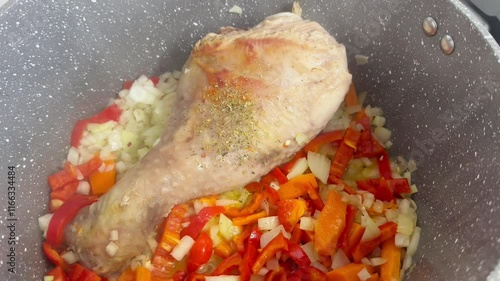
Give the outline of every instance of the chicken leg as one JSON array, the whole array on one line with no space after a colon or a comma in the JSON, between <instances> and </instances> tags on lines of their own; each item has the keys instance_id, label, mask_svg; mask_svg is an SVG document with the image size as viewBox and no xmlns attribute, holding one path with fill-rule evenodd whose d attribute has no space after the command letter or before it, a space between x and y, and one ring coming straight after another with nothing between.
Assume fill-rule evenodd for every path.
<instances>
[{"instance_id":1,"label":"chicken leg","mask_svg":"<svg viewBox=\"0 0 500 281\"><path fill-rule=\"evenodd\" d=\"M242 186L266 174L274 167L284 162L305 143L295 141L300 138L311 139L319 133L340 105L351 81L347 68L345 48L316 22L304 20L292 13L281 13L267 18L256 26L248 30L225 28L218 34L210 33L197 43L183 69L177 90L174 111L160 143L118 181L112 189L95 203L82 210L66 230L66 242L79 256L82 264L103 275L108 275L122 271L133 257L142 253L147 247L147 239L174 205L197 197L220 193ZM118 231L119 239L115 243L119 248L111 258L105 250L112 230Z\"/></svg>"}]
</instances>

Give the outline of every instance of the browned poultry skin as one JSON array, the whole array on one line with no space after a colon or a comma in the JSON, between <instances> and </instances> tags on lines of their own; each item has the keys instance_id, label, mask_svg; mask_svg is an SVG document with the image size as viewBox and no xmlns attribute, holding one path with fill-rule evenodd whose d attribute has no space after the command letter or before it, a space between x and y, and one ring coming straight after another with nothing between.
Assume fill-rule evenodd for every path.
<instances>
[{"instance_id":1,"label":"browned poultry skin","mask_svg":"<svg viewBox=\"0 0 500 281\"><path fill-rule=\"evenodd\" d=\"M67 243L79 254L81 263L103 275L111 275L121 272L133 257L148 253L147 239L174 205L197 197L215 194L239 187L262 176L275 166L285 161L302 146L294 140L300 133L310 139L320 132L341 103L351 81L347 68L345 49L317 23L303 20L289 12L270 17L257 26L247 31L226 28L222 34L209 34L196 44L190 57L186 63L177 90L177 98L174 111L161 141L106 194L96 203L81 211L66 232ZM118 250L112 258L105 251L112 229L119 232ZM283 146L289 140L289 146Z\"/></svg>"}]
</instances>

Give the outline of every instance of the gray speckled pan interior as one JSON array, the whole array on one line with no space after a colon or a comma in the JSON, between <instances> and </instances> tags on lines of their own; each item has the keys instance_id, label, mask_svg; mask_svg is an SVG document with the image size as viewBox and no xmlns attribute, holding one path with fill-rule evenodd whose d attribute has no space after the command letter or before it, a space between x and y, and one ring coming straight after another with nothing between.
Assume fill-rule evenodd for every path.
<instances>
[{"instance_id":1,"label":"gray speckled pan interior","mask_svg":"<svg viewBox=\"0 0 500 281\"><path fill-rule=\"evenodd\" d=\"M420 166L413 179L418 185L419 223L424 231L416 259L416 267L407 280L500 280L500 92L500 53L498 47L482 28L469 19L467 10L456 1L406 0L351 0L317 1L301 1L305 18L318 21L348 47L351 70L359 90L367 90L372 104L384 107L390 127L394 129L393 154L416 159ZM273 13L290 10L291 1L208 0L204 1L160 0L138 1L73 0L63 1L54 0L26 1L10 1L0 9L0 169L1 190L0 195L0 280L41 280L48 264L42 253L37 218L47 212L48 187L45 177L59 168L68 148L70 130L77 119L99 111L119 90L122 81L144 74L152 75L181 67L195 41L205 34L227 25L247 28ZM7 184L7 169L9 165L16 165L17 209L15 215L17 219L16 274L8 274ZM440 23L436 37L426 37L421 30L421 21L426 16L432 16ZM455 39L456 49L450 57L443 55L439 47L439 38L448 33ZM356 67L353 57L356 53L370 56L369 64ZM234 4L240 5L245 13L241 16L226 12Z\"/></svg>"}]
</instances>

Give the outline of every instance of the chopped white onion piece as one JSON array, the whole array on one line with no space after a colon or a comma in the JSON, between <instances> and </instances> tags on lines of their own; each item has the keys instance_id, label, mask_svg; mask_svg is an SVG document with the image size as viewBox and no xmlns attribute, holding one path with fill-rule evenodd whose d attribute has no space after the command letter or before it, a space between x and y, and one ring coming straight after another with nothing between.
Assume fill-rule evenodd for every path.
<instances>
[{"instance_id":1,"label":"chopped white onion piece","mask_svg":"<svg viewBox=\"0 0 500 281\"><path fill-rule=\"evenodd\" d=\"M276 228L280 226L280 222L279 221L278 216L268 216L270 217L266 217L258 219L258 228L261 230L271 230Z\"/></svg>"},{"instance_id":2,"label":"chopped white onion piece","mask_svg":"<svg viewBox=\"0 0 500 281\"><path fill-rule=\"evenodd\" d=\"M365 257L361 259L361 263L367 265L371 265L371 261L367 258Z\"/></svg>"},{"instance_id":3,"label":"chopped white onion piece","mask_svg":"<svg viewBox=\"0 0 500 281\"><path fill-rule=\"evenodd\" d=\"M356 64L359 65L364 65L368 63L369 57L364 55L358 54L357 54L353 57L355 57Z\"/></svg>"},{"instance_id":4,"label":"chopped white onion piece","mask_svg":"<svg viewBox=\"0 0 500 281\"><path fill-rule=\"evenodd\" d=\"M234 6L230 8L228 12L231 13L235 13L239 15L241 15L243 11L242 8L236 5L234 5Z\"/></svg>"},{"instance_id":5,"label":"chopped white onion piece","mask_svg":"<svg viewBox=\"0 0 500 281\"><path fill-rule=\"evenodd\" d=\"M226 199L219 199L215 201L215 205L218 206L230 206L239 205L242 203L236 200Z\"/></svg>"},{"instance_id":6,"label":"chopped white onion piece","mask_svg":"<svg viewBox=\"0 0 500 281\"><path fill-rule=\"evenodd\" d=\"M79 257L72 251L68 251L61 255L61 256L68 264L72 264L78 261L79 259Z\"/></svg>"},{"instance_id":7,"label":"chopped white onion piece","mask_svg":"<svg viewBox=\"0 0 500 281\"><path fill-rule=\"evenodd\" d=\"M68 162L69 162L74 165L78 165L79 163L80 154L78 148L72 147L71 147L68 152L67 158Z\"/></svg>"},{"instance_id":8,"label":"chopped white onion piece","mask_svg":"<svg viewBox=\"0 0 500 281\"><path fill-rule=\"evenodd\" d=\"M44 277L43 281L54 281L54 276L44 276Z\"/></svg>"},{"instance_id":9,"label":"chopped white onion piece","mask_svg":"<svg viewBox=\"0 0 500 281\"><path fill-rule=\"evenodd\" d=\"M158 246L158 242L156 240L153 236L149 236L147 239L147 242L149 247L152 253L153 252L154 252Z\"/></svg>"},{"instance_id":10,"label":"chopped white onion piece","mask_svg":"<svg viewBox=\"0 0 500 281\"><path fill-rule=\"evenodd\" d=\"M202 209L205 207L201 201L197 200L195 200L193 204L194 210L197 215L201 210Z\"/></svg>"},{"instance_id":11,"label":"chopped white onion piece","mask_svg":"<svg viewBox=\"0 0 500 281\"><path fill-rule=\"evenodd\" d=\"M316 224L316 220L310 217L301 217L300 219L300 223L299 228L306 231L314 231L315 226Z\"/></svg>"},{"instance_id":12,"label":"chopped white onion piece","mask_svg":"<svg viewBox=\"0 0 500 281\"><path fill-rule=\"evenodd\" d=\"M331 266L333 270L340 268L349 264L350 262L349 258L347 257L345 253L342 249L338 249L334 255L333 256L332 260L332 264Z\"/></svg>"},{"instance_id":13,"label":"chopped white onion piece","mask_svg":"<svg viewBox=\"0 0 500 281\"><path fill-rule=\"evenodd\" d=\"M265 267L262 267L257 274L263 276L265 276L269 271L270 270Z\"/></svg>"},{"instance_id":14,"label":"chopped white onion piece","mask_svg":"<svg viewBox=\"0 0 500 281\"><path fill-rule=\"evenodd\" d=\"M384 127L376 127L374 131L374 134L378 139L381 143L385 143L389 141L391 137L391 131L387 129Z\"/></svg>"},{"instance_id":15,"label":"chopped white onion piece","mask_svg":"<svg viewBox=\"0 0 500 281\"><path fill-rule=\"evenodd\" d=\"M182 260L187 253L189 252L192 247L194 243L194 240L189 235L185 235L187 236L182 237L178 245L176 245L170 253L172 257L178 261Z\"/></svg>"},{"instance_id":16,"label":"chopped white onion piece","mask_svg":"<svg viewBox=\"0 0 500 281\"><path fill-rule=\"evenodd\" d=\"M206 276L205 279L207 281L240 281L240 276L234 275L220 275L218 276Z\"/></svg>"},{"instance_id":17,"label":"chopped white onion piece","mask_svg":"<svg viewBox=\"0 0 500 281\"><path fill-rule=\"evenodd\" d=\"M279 190L279 186L280 187L278 182L274 181L270 183L269 186L275 190Z\"/></svg>"},{"instance_id":18,"label":"chopped white onion piece","mask_svg":"<svg viewBox=\"0 0 500 281\"><path fill-rule=\"evenodd\" d=\"M407 255L413 256L416 252L419 242L421 234L421 228L419 227L415 227L413 234L411 236L410 242L408 247L406 251Z\"/></svg>"},{"instance_id":19,"label":"chopped white onion piece","mask_svg":"<svg viewBox=\"0 0 500 281\"><path fill-rule=\"evenodd\" d=\"M402 264L402 270L407 270L411 267L412 261L412 257L413 256L406 254Z\"/></svg>"},{"instance_id":20,"label":"chopped white onion piece","mask_svg":"<svg viewBox=\"0 0 500 281\"><path fill-rule=\"evenodd\" d=\"M84 177L80 170L77 168L74 169L76 175L76 179L80 181L84 179Z\"/></svg>"},{"instance_id":21,"label":"chopped white onion piece","mask_svg":"<svg viewBox=\"0 0 500 281\"><path fill-rule=\"evenodd\" d=\"M222 241L219 235L219 226L217 225L212 225L209 231L210 237L212 240L214 248L215 247L219 245Z\"/></svg>"},{"instance_id":22,"label":"chopped white onion piece","mask_svg":"<svg viewBox=\"0 0 500 281\"><path fill-rule=\"evenodd\" d=\"M406 199L403 199L398 201L398 206L401 214L408 214L410 211L410 201Z\"/></svg>"},{"instance_id":23,"label":"chopped white onion piece","mask_svg":"<svg viewBox=\"0 0 500 281\"><path fill-rule=\"evenodd\" d=\"M410 187L411 192L409 193L412 194L416 193L418 192L418 188L417 187L415 184L412 184Z\"/></svg>"},{"instance_id":24,"label":"chopped white onion piece","mask_svg":"<svg viewBox=\"0 0 500 281\"><path fill-rule=\"evenodd\" d=\"M320 211L316 209L312 217L313 218L317 220L320 216L321 215L321 211Z\"/></svg>"},{"instance_id":25,"label":"chopped white onion piece","mask_svg":"<svg viewBox=\"0 0 500 281\"><path fill-rule=\"evenodd\" d=\"M361 239L362 242L371 240L379 236L381 232L377 225L375 223L369 216L363 215L361 220L361 224L365 227L365 230Z\"/></svg>"},{"instance_id":26,"label":"chopped white onion piece","mask_svg":"<svg viewBox=\"0 0 500 281\"><path fill-rule=\"evenodd\" d=\"M320 261L316 261L312 263L311 262L311 266L316 268L325 273L329 271Z\"/></svg>"},{"instance_id":27,"label":"chopped white onion piece","mask_svg":"<svg viewBox=\"0 0 500 281\"><path fill-rule=\"evenodd\" d=\"M229 241L236 235L240 233L241 233L241 228L237 226L234 226L233 221L223 214L221 214L219 218L219 232L225 239Z\"/></svg>"},{"instance_id":28,"label":"chopped white onion piece","mask_svg":"<svg viewBox=\"0 0 500 281\"><path fill-rule=\"evenodd\" d=\"M386 209L385 215L388 221L392 221L393 222L398 223L398 221L399 213L400 213L398 209L388 209L387 211Z\"/></svg>"},{"instance_id":29,"label":"chopped white onion piece","mask_svg":"<svg viewBox=\"0 0 500 281\"><path fill-rule=\"evenodd\" d=\"M364 205L367 209L368 208L372 207L373 204L375 199L374 195L371 193L367 192L362 195L363 199L363 207Z\"/></svg>"},{"instance_id":30,"label":"chopped white onion piece","mask_svg":"<svg viewBox=\"0 0 500 281\"><path fill-rule=\"evenodd\" d=\"M330 170L331 163L330 159L323 155L318 153L309 151L307 155L307 159L308 165L311 171L322 183L327 184L327 182Z\"/></svg>"},{"instance_id":31,"label":"chopped white onion piece","mask_svg":"<svg viewBox=\"0 0 500 281\"><path fill-rule=\"evenodd\" d=\"M382 213L383 211L384 206L382 201L377 199L377 201L376 199L373 205L373 210L378 213Z\"/></svg>"},{"instance_id":32,"label":"chopped white onion piece","mask_svg":"<svg viewBox=\"0 0 500 281\"><path fill-rule=\"evenodd\" d=\"M53 215L54 214L48 213L38 218L38 221L40 229L42 232L46 232L48 228L50 221Z\"/></svg>"},{"instance_id":33,"label":"chopped white onion piece","mask_svg":"<svg viewBox=\"0 0 500 281\"><path fill-rule=\"evenodd\" d=\"M387 223L387 219L385 217L381 216L377 216L373 218L373 220L377 226L380 226L386 223Z\"/></svg>"},{"instance_id":34,"label":"chopped white onion piece","mask_svg":"<svg viewBox=\"0 0 500 281\"><path fill-rule=\"evenodd\" d=\"M414 227L413 220L411 216L407 214L404 214L400 213L398 217L398 221L397 232L403 234L410 235L413 233Z\"/></svg>"},{"instance_id":35,"label":"chopped white onion piece","mask_svg":"<svg viewBox=\"0 0 500 281\"><path fill-rule=\"evenodd\" d=\"M368 269L364 268L359 272L358 271L357 275L360 281L364 281L367 280L371 277L371 274L366 270Z\"/></svg>"},{"instance_id":36,"label":"chopped white onion piece","mask_svg":"<svg viewBox=\"0 0 500 281\"><path fill-rule=\"evenodd\" d=\"M262 248L262 249L270 242L281 232L285 238L290 239L291 235L284 229L283 225L279 225L279 226L269 231L264 233L261 235L260 244L260 248Z\"/></svg>"},{"instance_id":37,"label":"chopped white onion piece","mask_svg":"<svg viewBox=\"0 0 500 281\"><path fill-rule=\"evenodd\" d=\"M408 247L410 243L410 235L400 233L396 233L395 238L395 244L396 246L401 248L406 247Z\"/></svg>"},{"instance_id":38,"label":"chopped white onion piece","mask_svg":"<svg viewBox=\"0 0 500 281\"><path fill-rule=\"evenodd\" d=\"M78 187L77 188L76 193L84 195L89 195L90 193L90 184L86 181L79 181Z\"/></svg>"},{"instance_id":39,"label":"chopped white onion piece","mask_svg":"<svg viewBox=\"0 0 500 281\"><path fill-rule=\"evenodd\" d=\"M106 253L111 257L113 257L116 253L118 249L118 244L117 246L114 242L110 241L112 242L109 242L105 249Z\"/></svg>"},{"instance_id":40,"label":"chopped white onion piece","mask_svg":"<svg viewBox=\"0 0 500 281\"><path fill-rule=\"evenodd\" d=\"M187 222L180 223L182 224L180 225L184 228L188 227L190 223L189 221Z\"/></svg>"},{"instance_id":41,"label":"chopped white onion piece","mask_svg":"<svg viewBox=\"0 0 500 281\"><path fill-rule=\"evenodd\" d=\"M372 266L378 266L383 264L387 262L387 259L379 257L375 258L371 258L370 261Z\"/></svg>"},{"instance_id":42,"label":"chopped white onion piece","mask_svg":"<svg viewBox=\"0 0 500 281\"><path fill-rule=\"evenodd\" d=\"M409 160L408 163L408 170L411 174L412 173L417 170L417 168L415 160L411 159L413 160Z\"/></svg>"},{"instance_id":43,"label":"chopped white onion piece","mask_svg":"<svg viewBox=\"0 0 500 281\"><path fill-rule=\"evenodd\" d=\"M308 161L303 157L304 158L299 158L295 163L288 174L287 177L289 180L295 177L303 174L308 168Z\"/></svg>"},{"instance_id":44,"label":"chopped white onion piece","mask_svg":"<svg viewBox=\"0 0 500 281\"><path fill-rule=\"evenodd\" d=\"M295 140L298 144L300 146L307 144L309 141L308 137L302 133L298 133L295 138Z\"/></svg>"},{"instance_id":45,"label":"chopped white onion piece","mask_svg":"<svg viewBox=\"0 0 500 281\"><path fill-rule=\"evenodd\" d=\"M119 237L118 230L114 230L110 231L110 236L109 240L112 241L117 241Z\"/></svg>"},{"instance_id":46,"label":"chopped white onion piece","mask_svg":"<svg viewBox=\"0 0 500 281\"><path fill-rule=\"evenodd\" d=\"M386 121L385 117L379 116L375 116L373 119L372 124L376 126L377 127L382 127L384 126Z\"/></svg>"},{"instance_id":47,"label":"chopped white onion piece","mask_svg":"<svg viewBox=\"0 0 500 281\"><path fill-rule=\"evenodd\" d=\"M319 260L319 255L314 248L313 242L309 242L301 246L302 248L306 254L309 258L311 262L312 263L313 263Z\"/></svg>"},{"instance_id":48,"label":"chopped white onion piece","mask_svg":"<svg viewBox=\"0 0 500 281\"><path fill-rule=\"evenodd\" d=\"M270 270L278 270L280 266L279 263L278 259L275 257L273 258L271 258L268 262L267 260L266 267Z\"/></svg>"}]
</instances>

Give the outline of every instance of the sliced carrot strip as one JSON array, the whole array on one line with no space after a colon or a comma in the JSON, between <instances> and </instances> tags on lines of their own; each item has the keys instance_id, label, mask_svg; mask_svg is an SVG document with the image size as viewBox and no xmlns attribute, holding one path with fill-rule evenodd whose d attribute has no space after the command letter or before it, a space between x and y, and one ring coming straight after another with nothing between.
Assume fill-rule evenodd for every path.
<instances>
[{"instance_id":1,"label":"sliced carrot strip","mask_svg":"<svg viewBox=\"0 0 500 281\"><path fill-rule=\"evenodd\" d=\"M382 243L381 257L386 259L388 261L380 266L380 280L385 281L400 280L401 256L401 248L397 247L394 239L389 239Z\"/></svg>"},{"instance_id":2,"label":"sliced carrot strip","mask_svg":"<svg viewBox=\"0 0 500 281\"><path fill-rule=\"evenodd\" d=\"M347 203L342 200L342 196L338 193L334 191L330 191L327 198L325 206L316 223L314 237L314 245L317 251L321 255L330 255L335 252L338 240L346 224L346 215Z\"/></svg>"}]
</instances>

